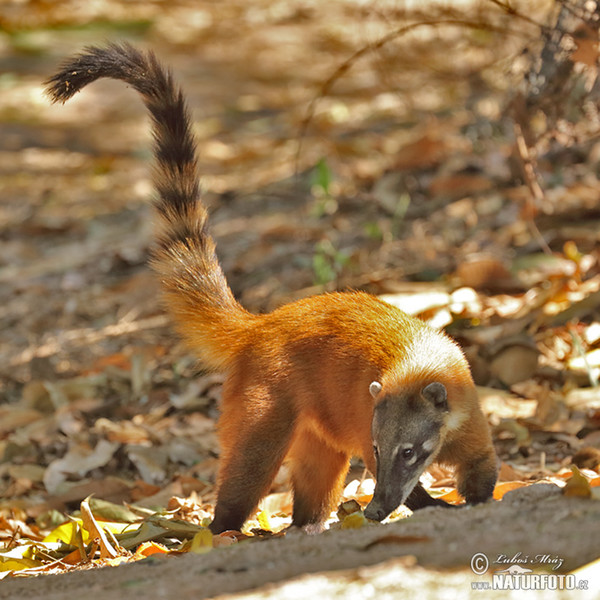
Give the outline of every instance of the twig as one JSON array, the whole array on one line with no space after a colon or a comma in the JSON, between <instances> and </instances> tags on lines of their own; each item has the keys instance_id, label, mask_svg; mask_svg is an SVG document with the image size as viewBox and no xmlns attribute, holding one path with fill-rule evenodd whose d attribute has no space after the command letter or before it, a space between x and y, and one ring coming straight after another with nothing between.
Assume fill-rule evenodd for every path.
<instances>
[{"instance_id":1,"label":"twig","mask_svg":"<svg viewBox=\"0 0 600 600\"><path fill-rule=\"evenodd\" d=\"M502 9L505 13L511 16L518 18L538 27L543 31L541 32L547 32L552 29L543 24L536 21L530 17L518 11L508 3L501 2L500 0L487 0Z\"/></svg>"},{"instance_id":2,"label":"twig","mask_svg":"<svg viewBox=\"0 0 600 600\"><path fill-rule=\"evenodd\" d=\"M511 33L517 35L512 30L480 22L461 19L434 19L421 21L398 28L390 32L375 42L365 45L357 50L337 67L321 86L319 91L312 99L307 108L306 114L300 125L298 137L298 147L295 159L295 170L297 175L299 170L299 164L303 141L309 124L314 116L316 106L321 99L327 96L333 84L351 68L358 59L371 52L377 51L393 40L421 27L452 26L460 26L473 29L482 29L499 33Z\"/></svg>"},{"instance_id":3,"label":"twig","mask_svg":"<svg viewBox=\"0 0 600 600\"><path fill-rule=\"evenodd\" d=\"M542 249L547 255L553 255L551 250L536 224L534 219L539 207L544 200L545 196L535 169L534 160L525 139L521 125L518 119L515 119L514 128L517 149L526 183L531 194L527 199L524 213L526 222L531 234L535 238Z\"/></svg>"}]
</instances>

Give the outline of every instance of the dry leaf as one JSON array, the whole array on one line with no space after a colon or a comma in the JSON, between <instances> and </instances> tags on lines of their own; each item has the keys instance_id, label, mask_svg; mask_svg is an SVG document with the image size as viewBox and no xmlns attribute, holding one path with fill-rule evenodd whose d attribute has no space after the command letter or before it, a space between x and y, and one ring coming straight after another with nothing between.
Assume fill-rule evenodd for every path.
<instances>
[{"instance_id":1,"label":"dry leaf","mask_svg":"<svg viewBox=\"0 0 600 600\"><path fill-rule=\"evenodd\" d=\"M126 448L127 455L137 468L144 481L151 483L160 483L166 478L167 455L167 451L164 447L151 446L129 445Z\"/></svg>"},{"instance_id":2,"label":"dry leaf","mask_svg":"<svg viewBox=\"0 0 600 600\"><path fill-rule=\"evenodd\" d=\"M465 173L455 173L453 174L441 175L434 178L429 186L429 190L432 196L443 196L451 198L461 198L486 191L492 188L494 184L492 180L487 176Z\"/></svg>"},{"instance_id":3,"label":"dry leaf","mask_svg":"<svg viewBox=\"0 0 600 600\"><path fill-rule=\"evenodd\" d=\"M368 524L369 522L364 515L362 511L358 511L348 515L344 518L341 525L341 529L356 529L361 528Z\"/></svg>"},{"instance_id":4,"label":"dry leaf","mask_svg":"<svg viewBox=\"0 0 600 600\"><path fill-rule=\"evenodd\" d=\"M493 375L497 377L501 382L508 386L532 378L536 371L538 366L539 351L534 346L518 345L512 345L504 348L495 355L491 361L490 365L490 369Z\"/></svg>"},{"instance_id":5,"label":"dry leaf","mask_svg":"<svg viewBox=\"0 0 600 600\"><path fill-rule=\"evenodd\" d=\"M590 498L592 494L590 483L588 480L574 464L571 468L572 475L568 480L562 491L563 495L570 497L575 497Z\"/></svg>"},{"instance_id":6,"label":"dry leaf","mask_svg":"<svg viewBox=\"0 0 600 600\"><path fill-rule=\"evenodd\" d=\"M53 494L58 492L60 484L66 480L69 475L77 475L82 476L93 469L104 466L111 458L119 446L106 440L100 440L96 446L92 448L86 444L76 443L72 443L67 453L61 459L57 459L51 462L44 475L44 484L47 490Z\"/></svg>"},{"instance_id":7,"label":"dry leaf","mask_svg":"<svg viewBox=\"0 0 600 600\"><path fill-rule=\"evenodd\" d=\"M208 529L204 529L195 534L192 540L190 551L197 554L203 554L209 552L213 549L213 536L212 532Z\"/></svg>"},{"instance_id":8,"label":"dry leaf","mask_svg":"<svg viewBox=\"0 0 600 600\"><path fill-rule=\"evenodd\" d=\"M519 287L516 281L503 263L494 258L483 257L460 263L456 271L456 275L464 286L476 289L491 289L496 290Z\"/></svg>"},{"instance_id":9,"label":"dry leaf","mask_svg":"<svg viewBox=\"0 0 600 600\"><path fill-rule=\"evenodd\" d=\"M361 506L355 499L351 499L341 503L338 507L337 516L340 521L346 517L354 513L358 512L362 510Z\"/></svg>"},{"instance_id":10,"label":"dry leaf","mask_svg":"<svg viewBox=\"0 0 600 600\"><path fill-rule=\"evenodd\" d=\"M598 33L597 28L592 27L586 23L581 23L573 33L573 37L577 47L571 54L570 59L575 62L579 62L592 67L597 66L599 54Z\"/></svg>"},{"instance_id":11,"label":"dry leaf","mask_svg":"<svg viewBox=\"0 0 600 600\"><path fill-rule=\"evenodd\" d=\"M169 550L162 544L152 541L142 542L133 556L134 560L142 559L152 555L161 554L168 554Z\"/></svg>"},{"instance_id":12,"label":"dry leaf","mask_svg":"<svg viewBox=\"0 0 600 600\"><path fill-rule=\"evenodd\" d=\"M515 481L496 484L493 495L494 500L501 500L506 493L512 490L528 486L530 483Z\"/></svg>"},{"instance_id":13,"label":"dry leaf","mask_svg":"<svg viewBox=\"0 0 600 600\"><path fill-rule=\"evenodd\" d=\"M585 468L597 471L600 469L600 449L590 446L584 446L573 455L572 459L572 463L579 468Z\"/></svg>"},{"instance_id":14,"label":"dry leaf","mask_svg":"<svg viewBox=\"0 0 600 600\"><path fill-rule=\"evenodd\" d=\"M80 507L84 527L89 533L90 537L96 541L100 547L100 558L109 558L113 559L119 556L119 552L113 547L104 531L95 519L89 506L89 502L87 499L81 502Z\"/></svg>"}]
</instances>

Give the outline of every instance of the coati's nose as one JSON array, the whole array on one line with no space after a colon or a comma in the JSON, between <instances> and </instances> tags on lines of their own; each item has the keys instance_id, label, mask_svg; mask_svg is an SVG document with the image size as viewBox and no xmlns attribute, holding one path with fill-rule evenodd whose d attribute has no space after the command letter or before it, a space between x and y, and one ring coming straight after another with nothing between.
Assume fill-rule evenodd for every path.
<instances>
[{"instance_id":1,"label":"coati's nose","mask_svg":"<svg viewBox=\"0 0 600 600\"><path fill-rule=\"evenodd\" d=\"M364 512L364 516L368 519L377 521L381 521L388 515L383 508L379 508L370 504L366 508Z\"/></svg>"}]
</instances>

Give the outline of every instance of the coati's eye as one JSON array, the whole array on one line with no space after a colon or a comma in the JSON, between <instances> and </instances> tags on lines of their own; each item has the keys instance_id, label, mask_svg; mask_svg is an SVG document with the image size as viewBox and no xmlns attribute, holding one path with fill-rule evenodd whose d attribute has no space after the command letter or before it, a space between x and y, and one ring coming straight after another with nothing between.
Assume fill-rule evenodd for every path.
<instances>
[{"instance_id":1,"label":"coati's eye","mask_svg":"<svg viewBox=\"0 0 600 600\"><path fill-rule=\"evenodd\" d=\"M414 453L414 449L412 448L406 448L402 450L402 457L405 459L409 459L413 457Z\"/></svg>"},{"instance_id":2,"label":"coati's eye","mask_svg":"<svg viewBox=\"0 0 600 600\"><path fill-rule=\"evenodd\" d=\"M373 449L376 460L377 458L378 460L379 454L377 446L373 445Z\"/></svg>"}]
</instances>

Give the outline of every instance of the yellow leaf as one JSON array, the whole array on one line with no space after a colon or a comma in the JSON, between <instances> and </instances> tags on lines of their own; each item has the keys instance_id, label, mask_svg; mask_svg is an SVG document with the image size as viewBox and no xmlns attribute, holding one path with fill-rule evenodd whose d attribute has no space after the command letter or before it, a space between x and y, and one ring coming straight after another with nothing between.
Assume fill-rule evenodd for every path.
<instances>
[{"instance_id":1,"label":"yellow leaf","mask_svg":"<svg viewBox=\"0 0 600 600\"><path fill-rule=\"evenodd\" d=\"M357 529L362 527L368 523L362 511L358 511L346 516L342 522L341 529Z\"/></svg>"},{"instance_id":2,"label":"yellow leaf","mask_svg":"<svg viewBox=\"0 0 600 600\"><path fill-rule=\"evenodd\" d=\"M29 557L31 554L31 545L22 545L7 551L0 552L0 572L29 569L30 568L35 568L43 565L44 564Z\"/></svg>"},{"instance_id":3,"label":"yellow leaf","mask_svg":"<svg viewBox=\"0 0 600 600\"><path fill-rule=\"evenodd\" d=\"M270 522L268 513L263 510L258 514L257 519L259 524L261 528L262 529L266 531L271 531L272 528Z\"/></svg>"},{"instance_id":4,"label":"yellow leaf","mask_svg":"<svg viewBox=\"0 0 600 600\"><path fill-rule=\"evenodd\" d=\"M571 469L573 474L569 479L563 489L563 495L570 497L583 497L587 498L591 497L592 493L590 484L586 477L582 474L576 466L572 464Z\"/></svg>"},{"instance_id":5,"label":"yellow leaf","mask_svg":"<svg viewBox=\"0 0 600 600\"><path fill-rule=\"evenodd\" d=\"M10 559L0 561L0 572L20 570L39 567L43 565L43 563L35 560L24 558L19 559L15 558L8 558Z\"/></svg>"},{"instance_id":6,"label":"yellow leaf","mask_svg":"<svg viewBox=\"0 0 600 600\"><path fill-rule=\"evenodd\" d=\"M212 532L208 529L204 529L194 535L191 546L190 551L194 553L202 554L211 551L213 547L213 536Z\"/></svg>"},{"instance_id":7,"label":"yellow leaf","mask_svg":"<svg viewBox=\"0 0 600 600\"><path fill-rule=\"evenodd\" d=\"M77 545L77 540L78 532L82 535L83 541L86 545L90 540L89 532L81 528L81 520L72 520L64 523L55 528L54 530L43 539L43 543L59 542L60 541L70 545Z\"/></svg>"}]
</instances>

